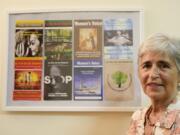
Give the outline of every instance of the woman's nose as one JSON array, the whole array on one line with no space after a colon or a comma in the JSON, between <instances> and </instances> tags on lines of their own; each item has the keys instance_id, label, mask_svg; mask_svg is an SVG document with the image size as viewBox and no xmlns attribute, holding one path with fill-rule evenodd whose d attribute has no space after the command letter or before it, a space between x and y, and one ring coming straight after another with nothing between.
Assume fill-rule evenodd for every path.
<instances>
[{"instance_id":1,"label":"woman's nose","mask_svg":"<svg viewBox=\"0 0 180 135\"><path fill-rule=\"evenodd\" d=\"M159 77L159 72L160 74L159 69L157 66L153 66L150 72L150 76L151 78L155 78Z\"/></svg>"}]
</instances>

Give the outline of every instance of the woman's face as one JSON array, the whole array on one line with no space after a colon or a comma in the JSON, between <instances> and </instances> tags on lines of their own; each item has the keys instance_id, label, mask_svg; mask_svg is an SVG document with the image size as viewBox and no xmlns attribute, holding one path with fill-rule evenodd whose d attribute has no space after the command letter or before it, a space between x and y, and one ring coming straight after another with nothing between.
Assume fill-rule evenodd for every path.
<instances>
[{"instance_id":1,"label":"woman's face","mask_svg":"<svg viewBox=\"0 0 180 135\"><path fill-rule=\"evenodd\" d=\"M138 67L139 73L139 77L144 91L146 95L150 97L152 101L159 101L159 100L165 103L166 102L173 99L176 95L177 89L177 85L180 79L179 78L178 71L174 61L166 54L159 53L155 52L147 52L139 59L139 63Z\"/></svg>"},{"instance_id":2,"label":"woman's face","mask_svg":"<svg viewBox=\"0 0 180 135\"><path fill-rule=\"evenodd\" d=\"M34 55L36 55L37 54L39 50L40 42L37 36L38 35L32 34L31 33L30 40L30 47L33 54Z\"/></svg>"}]
</instances>

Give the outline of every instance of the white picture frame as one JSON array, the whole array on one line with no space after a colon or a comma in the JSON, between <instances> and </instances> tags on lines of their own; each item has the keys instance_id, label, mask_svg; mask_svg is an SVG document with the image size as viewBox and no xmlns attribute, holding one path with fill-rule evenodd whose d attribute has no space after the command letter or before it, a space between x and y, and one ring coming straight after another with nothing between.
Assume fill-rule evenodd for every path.
<instances>
[{"instance_id":1,"label":"white picture frame","mask_svg":"<svg viewBox=\"0 0 180 135\"><path fill-rule=\"evenodd\" d=\"M24 10L11 11L7 13L8 22L7 49L7 66L4 73L4 110L7 111L133 111L141 106L141 102L142 95L137 77L137 68L136 59L137 49L143 37L143 9L100 9L96 10L92 10L34 10L30 11ZM57 99L49 98L45 99L44 91L48 89L44 84L47 66L45 61L48 59L46 55L47 48L47 44L53 45L52 41L49 43L47 39L49 30L50 29L64 29L65 26L71 32L71 58L72 62L70 67L72 80L71 85L71 92L70 99L65 99L61 98ZM125 99L120 93L117 99L115 94L110 96L105 91L112 87L105 88L106 86L105 78L107 78L106 73L111 74L111 63L112 61L116 63L120 61L120 64L116 66L112 66L112 70L115 70L119 67L125 65L123 62L128 63L127 61L131 61L130 64L132 67L132 86L130 93L123 93L129 98ZM85 57L85 53L90 52L88 56L95 57L91 55L97 55L94 51L86 49L84 50L75 50L75 46L80 44L80 33L90 33L95 29L97 38L96 39L97 44L101 44L100 51L101 55L99 55L100 63L97 59L97 65L87 64L83 65L77 64L85 62L80 57ZM34 30L38 35L42 35L41 39L42 41L42 50L41 58L37 57L32 58L33 56L22 54L22 46L18 47L21 49L15 49L18 41L16 36L19 31L25 31L26 38L30 43L30 34L34 34ZM115 37L115 32L120 31L125 34L129 33L132 42L128 46L132 47L128 51L129 55L126 54L122 55L118 54L118 58L110 57L113 55L111 51L105 53L105 45L107 48L110 46L109 50L115 46L115 43L109 43L106 39ZM81 91L75 91L76 84L79 83L75 77L84 76L84 78L91 78L86 80L84 84L80 81L80 85L85 84L83 91L87 90L89 85L88 81L99 78L91 77L91 74L99 74L101 80L100 89L97 93L90 90L88 94ZM22 79L29 70L32 73L34 78L39 76L38 86L26 83L28 79ZM58 28L53 23L54 27L44 25L46 21L47 25L49 20L58 21L70 20L72 22L70 27L66 22L67 27L62 24L58 25ZM32 62L40 60L40 66L31 65L28 68L29 59ZM117 25L110 28L109 23L115 25ZM51 62L55 59L53 57L49 58ZM56 96L56 94L48 93L49 95ZM67 69L60 68L58 69L63 69L63 73ZM26 65L21 64L25 60ZM85 59L85 61L90 61L91 57L89 60ZM98 35L98 31L102 31ZM110 66L110 70L106 67ZM97 36L102 36L101 39ZM93 85L93 80L90 84ZM75 43L77 39L79 42ZM65 88L70 87L66 85ZM62 63L67 61L63 60ZM110 61L109 66L107 63ZM93 24L90 26L87 24ZM46 37L44 36L46 31ZM107 70L105 72L105 66ZM55 74L59 74L56 71ZM83 81L83 77L79 77L81 78ZM77 94L80 92L80 96ZM63 94L67 96L67 93ZM133 95L129 97L131 93Z\"/></svg>"}]
</instances>

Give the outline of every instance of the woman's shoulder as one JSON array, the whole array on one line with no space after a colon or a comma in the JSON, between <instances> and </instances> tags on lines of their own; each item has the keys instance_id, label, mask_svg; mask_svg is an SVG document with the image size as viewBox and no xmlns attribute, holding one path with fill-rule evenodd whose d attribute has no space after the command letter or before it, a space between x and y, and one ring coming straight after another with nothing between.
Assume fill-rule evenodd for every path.
<instances>
[{"instance_id":1,"label":"woman's shoulder","mask_svg":"<svg viewBox=\"0 0 180 135\"><path fill-rule=\"evenodd\" d=\"M178 100L179 101L175 101L175 102L170 104L167 109L166 112L169 114L177 114L175 115L180 116L180 109L177 107L180 106L180 101Z\"/></svg>"},{"instance_id":2,"label":"woman's shoulder","mask_svg":"<svg viewBox=\"0 0 180 135\"><path fill-rule=\"evenodd\" d=\"M133 113L132 118L134 120L144 119L146 113L148 109L149 108L142 108L138 110L137 110Z\"/></svg>"}]
</instances>

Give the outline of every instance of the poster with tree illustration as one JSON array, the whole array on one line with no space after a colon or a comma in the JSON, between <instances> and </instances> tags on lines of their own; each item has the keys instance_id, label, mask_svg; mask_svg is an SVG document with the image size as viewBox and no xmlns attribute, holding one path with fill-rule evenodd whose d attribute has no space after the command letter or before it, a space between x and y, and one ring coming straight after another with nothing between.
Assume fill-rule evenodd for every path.
<instances>
[{"instance_id":1,"label":"poster with tree illustration","mask_svg":"<svg viewBox=\"0 0 180 135\"><path fill-rule=\"evenodd\" d=\"M133 66L132 61L128 61L108 60L110 61L105 61L105 68L104 72L105 77L104 80L105 86L104 90L105 100L118 101L125 101L132 100L134 96L133 83L133 77L132 79L133 71Z\"/></svg>"}]
</instances>

